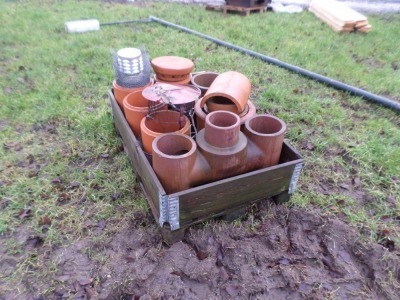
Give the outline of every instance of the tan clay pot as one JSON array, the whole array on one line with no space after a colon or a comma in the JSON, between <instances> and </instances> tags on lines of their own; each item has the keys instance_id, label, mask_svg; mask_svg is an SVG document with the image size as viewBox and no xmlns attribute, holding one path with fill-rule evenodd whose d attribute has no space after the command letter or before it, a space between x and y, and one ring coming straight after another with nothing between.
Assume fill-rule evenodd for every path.
<instances>
[{"instance_id":1,"label":"tan clay pot","mask_svg":"<svg viewBox=\"0 0 400 300\"><path fill-rule=\"evenodd\" d=\"M126 119L130 126L135 136L138 138L141 132L140 128L140 124L143 117L147 116L149 112L149 101L142 96L142 91L136 91L129 94L124 98L123 102L123 106L125 114ZM153 105L152 111L161 110L166 110L168 105L161 103L157 105Z\"/></svg>"},{"instance_id":2,"label":"tan clay pot","mask_svg":"<svg viewBox=\"0 0 400 300\"><path fill-rule=\"evenodd\" d=\"M113 83L113 88L114 96L122 111L123 109L123 100L127 95L136 91L141 91L147 87L152 85L153 83L152 79L147 85L146 85L142 87L132 88L125 88L121 86L116 83L116 80L114 80Z\"/></svg>"},{"instance_id":3,"label":"tan clay pot","mask_svg":"<svg viewBox=\"0 0 400 300\"><path fill-rule=\"evenodd\" d=\"M164 56L160 57L154 58L151 62L153 69L156 74L158 79L163 81L172 82L176 82L184 80L188 78L190 74L194 67L194 63L189 59L176 56Z\"/></svg>"},{"instance_id":4,"label":"tan clay pot","mask_svg":"<svg viewBox=\"0 0 400 300\"><path fill-rule=\"evenodd\" d=\"M154 113L150 116L142 119L140 125L143 148L146 153L152 153L152 143L155 138L159 135L165 133L169 133L173 132L185 134L189 136L191 127L189 119L185 115L181 115L179 112L167 110L162 110Z\"/></svg>"},{"instance_id":5,"label":"tan clay pot","mask_svg":"<svg viewBox=\"0 0 400 300\"><path fill-rule=\"evenodd\" d=\"M218 99L224 98L228 101L233 102L236 106L239 113L243 112L245 108L249 98L251 90L251 84L248 78L242 74L238 72L233 71L229 71L221 74L217 76L201 100L200 107L203 108L206 104L208 100L214 99L218 97Z\"/></svg>"}]
</instances>

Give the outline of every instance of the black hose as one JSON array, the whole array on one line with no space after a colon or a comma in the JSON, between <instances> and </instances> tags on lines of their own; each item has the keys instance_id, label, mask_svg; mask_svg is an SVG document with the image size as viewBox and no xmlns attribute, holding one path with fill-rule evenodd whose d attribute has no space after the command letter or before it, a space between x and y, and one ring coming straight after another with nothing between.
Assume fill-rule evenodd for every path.
<instances>
[{"instance_id":1,"label":"black hose","mask_svg":"<svg viewBox=\"0 0 400 300\"><path fill-rule=\"evenodd\" d=\"M326 84L340 90L346 91L352 94L377 103L390 108L396 111L400 111L400 103L392 100L369 92L361 89L330 78L307 70L281 61L277 59L256 52L212 37L190 29L158 18L150 15L150 20L161 24L170 27L192 34L211 41L217 44L249 55L260 59L264 61L278 66L296 73Z\"/></svg>"},{"instance_id":2,"label":"black hose","mask_svg":"<svg viewBox=\"0 0 400 300\"><path fill-rule=\"evenodd\" d=\"M111 22L101 23L100 26L115 25L121 25L135 23L148 23L153 21L149 18L146 19L132 20L123 21L113 22Z\"/></svg>"}]
</instances>

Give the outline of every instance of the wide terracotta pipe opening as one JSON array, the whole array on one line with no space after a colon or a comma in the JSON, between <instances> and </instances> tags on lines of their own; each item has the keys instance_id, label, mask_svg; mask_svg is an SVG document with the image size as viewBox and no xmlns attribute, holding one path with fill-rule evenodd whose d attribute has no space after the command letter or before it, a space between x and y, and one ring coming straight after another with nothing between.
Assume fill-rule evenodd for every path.
<instances>
[{"instance_id":1,"label":"wide terracotta pipe opening","mask_svg":"<svg viewBox=\"0 0 400 300\"><path fill-rule=\"evenodd\" d=\"M210 72L202 72L197 74L192 77L192 84L200 89L203 95L205 94L211 85L219 74L218 73Z\"/></svg>"},{"instance_id":2,"label":"wide terracotta pipe opening","mask_svg":"<svg viewBox=\"0 0 400 300\"><path fill-rule=\"evenodd\" d=\"M286 125L283 121L276 117L271 115L258 115L246 121L245 126L244 133L261 151L264 154L262 158L263 162L261 167L265 167L272 166L278 164L281 153L284 137L286 129Z\"/></svg>"},{"instance_id":3,"label":"wide terracotta pipe opening","mask_svg":"<svg viewBox=\"0 0 400 300\"><path fill-rule=\"evenodd\" d=\"M176 111L164 110L160 110L162 111L157 111L146 117L142 119L140 126L141 130L141 134L144 151L148 153L152 153L152 143L155 137L163 133L168 133L172 132L183 133L190 136L190 123L189 119L185 116Z\"/></svg>"},{"instance_id":4,"label":"wide terracotta pipe opening","mask_svg":"<svg viewBox=\"0 0 400 300\"><path fill-rule=\"evenodd\" d=\"M237 144L239 138L240 124L240 118L232 112L224 111L217 111L211 113L207 115L205 125L205 129L204 138L207 143L215 147L224 148L231 147Z\"/></svg>"},{"instance_id":5,"label":"wide terracotta pipe opening","mask_svg":"<svg viewBox=\"0 0 400 300\"><path fill-rule=\"evenodd\" d=\"M189 188L191 184L190 175L196 160L197 148L195 141L191 138L183 134L175 133L167 133L157 136L153 142L153 150L152 157L154 170L158 177L166 192L169 194Z\"/></svg>"},{"instance_id":6,"label":"wide terracotta pipe opening","mask_svg":"<svg viewBox=\"0 0 400 300\"><path fill-rule=\"evenodd\" d=\"M194 141L188 136L181 134L170 133L161 135L156 139L154 140L153 145L153 152L162 155L168 156L172 156L178 159L179 158L190 155L192 153L196 150L196 145Z\"/></svg>"},{"instance_id":7,"label":"wide terracotta pipe opening","mask_svg":"<svg viewBox=\"0 0 400 300\"><path fill-rule=\"evenodd\" d=\"M266 135L279 135L285 132L286 128L286 124L281 120L276 117L269 115L259 115L247 121L246 126L248 130L257 134Z\"/></svg>"}]
</instances>

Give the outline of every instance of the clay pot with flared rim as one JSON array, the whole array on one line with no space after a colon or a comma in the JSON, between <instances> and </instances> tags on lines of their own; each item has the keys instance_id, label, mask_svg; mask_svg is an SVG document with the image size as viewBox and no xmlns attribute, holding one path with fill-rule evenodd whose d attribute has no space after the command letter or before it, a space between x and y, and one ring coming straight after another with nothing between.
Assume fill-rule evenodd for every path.
<instances>
[{"instance_id":1,"label":"clay pot with flared rim","mask_svg":"<svg viewBox=\"0 0 400 300\"><path fill-rule=\"evenodd\" d=\"M208 105L206 105L202 108L200 107L201 101L201 99L195 103L194 112L195 110L196 118L196 126L197 130L199 130L203 129L205 125L205 121L206 117L210 112L208 109ZM244 110L239 116L240 120L240 124L243 126L246 121L247 120L255 115L256 115L256 109L253 103L249 100Z\"/></svg>"},{"instance_id":2,"label":"clay pot with flared rim","mask_svg":"<svg viewBox=\"0 0 400 300\"><path fill-rule=\"evenodd\" d=\"M158 79L157 75L154 75L154 80L155 82L171 84L178 85L186 85L190 83L192 78L191 74L188 75L188 76L183 79L179 81L167 81Z\"/></svg>"},{"instance_id":3,"label":"clay pot with flared rim","mask_svg":"<svg viewBox=\"0 0 400 300\"><path fill-rule=\"evenodd\" d=\"M246 121L243 131L246 136L250 140L260 149L263 154L262 158L263 162L261 167L267 167L272 166L278 164L282 149L285 131L286 131L286 124L281 120L275 116L269 115L263 114L265 115L258 115Z\"/></svg>"},{"instance_id":4,"label":"clay pot with flared rim","mask_svg":"<svg viewBox=\"0 0 400 300\"><path fill-rule=\"evenodd\" d=\"M202 93L201 95L204 96L204 95L207 91L215 79L219 74L220 73L210 72L199 72L192 76L191 82L192 84L200 89Z\"/></svg>"},{"instance_id":5,"label":"clay pot with flared rim","mask_svg":"<svg viewBox=\"0 0 400 300\"><path fill-rule=\"evenodd\" d=\"M148 115L149 111L149 103L147 99L143 97L141 90L129 94L124 98L123 102L123 106L125 114L126 119L135 136L138 138L141 132L140 125L141 121L144 117ZM152 106L153 111L161 110L165 110L169 107L164 103L160 103Z\"/></svg>"},{"instance_id":6,"label":"clay pot with flared rim","mask_svg":"<svg viewBox=\"0 0 400 300\"><path fill-rule=\"evenodd\" d=\"M161 57L154 58L151 62L153 69L156 74L158 79L164 81L171 82L175 82L185 80L189 76L192 71L194 67L194 63L189 59L181 57L175 56L163 56Z\"/></svg>"},{"instance_id":7,"label":"clay pot with flared rim","mask_svg":"<svg viewBox=\"0 0 400 300\"><path fill-rule=\"evenodd\" d=\"M151 115L142 119L140 124L143 149L146 153L152 153L152 143L155 138L160 134L173 132L185 134L189 136L190 135L191 125L189 119L185 116L176 111L162 110L151 114Z\"/></svg>"},{"instance_id":8,"label":"clay pot with flared rim","mask_svg":"<svg viewBox=\"0 0 400 300\"><path fill-rule=\"evenodd\" d=\"M195 141L187 135L176 133L166 133L160 135L155 138L152 144L153 152L152 151L153 168L165 190L168 195L189 188L191 183L190 177L190 173L196 161L197 147Z\"/></svg>"},{"instance_id":9,"label":"clay pot with flared rim","mask_svg":"<svg viewBox=\"0 0 400 300\"><path fill-rule=\"evenodd\" d=\"M125 88L121 86L116 83L116 80L114 80L113 83L113 88L114 96L122 111L123 109L123 100L127 95L136 91L141 91L145 89L147 87L152 85L153 83L152 79L147 85L146 85L142 87L132 88Z\"/></svg>"},{"instance_id":10,"label":"clay pot with flared rim","mask_svg":"<svg viewBox=\"0 0 400 300\"><path fill-rule=\"evenodd\" d=\"M229 100L235 104L239 113L243 112L246 106L251 90L251 84L248 78L242 74L238 72L232 71L228 71L217 76L201 100L200 107L203 108L206 104L208 100L218 97L227 99L227 101Z\"/></svg>"}]
</instances>

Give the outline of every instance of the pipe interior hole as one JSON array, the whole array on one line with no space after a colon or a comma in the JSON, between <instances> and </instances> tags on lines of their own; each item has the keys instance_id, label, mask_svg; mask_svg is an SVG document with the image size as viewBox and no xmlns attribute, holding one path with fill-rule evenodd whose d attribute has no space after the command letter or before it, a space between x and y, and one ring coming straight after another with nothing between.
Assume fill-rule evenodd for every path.
<instances>
[{"instance_id":1,"label":"pipe interior hole","mask_svg":"<svg viewBox=\"0 0 400 300\"><path fill-rule=\"evenodd\" d=\"M196 75L193 79L193 80L195 84L201 87L205 87L207 88L211 86L218 74L215 74L210 73L206 74L202 74Z\"/></svg>"},{"instance_id":2,"label":"pipe interior hole","mask_svg":"<svg viewBox=\"0 0 400 300\"><path fill-rule=\"evenodd\" d=\"M282 128L282 123L275 119L267 116L260 116L252 119L249 123L250 128L258 133L263 134L273 134L279 132Z\"/></svg>"},{"instance_id":3,"label":"pipe interior hole","mask_svg":"<svg viewBox=\"0 0 400 300\"><path fill-rule=\"evenodd\" d=\"M176 135L172 136L170 135L169 135L161 137L158 141L157 146L159 150L163 153L167 155L174 156L178 156L183 155L187 153L192 149L193 145L190 139L187 137Z\"/></svg>"},{"instance_id":4,"label":"pipe interior hole","mask_svg":"<svg viewBox=\"0 0 400 300\"><path fill-rule=\"evenodd\" d=\"M230 127L234 125L238 122L238 117L232 114L227 112L220 111L217 113L215 113L211 115L209 115L209 122L213 125L219 127Z\"/></svg>"},{"instance_id":5,"label":"pipe interior hole","mask_svg":"<svg viewBox=\"0 0 400 300\"><path fill-rule=\"evenodd\" d=\"M207 104L209 102L221 105L235 105L230 99L225 97L219 96L214 96L216 97L212 97L207 100Z\"/></svg>"}]
</instances>

